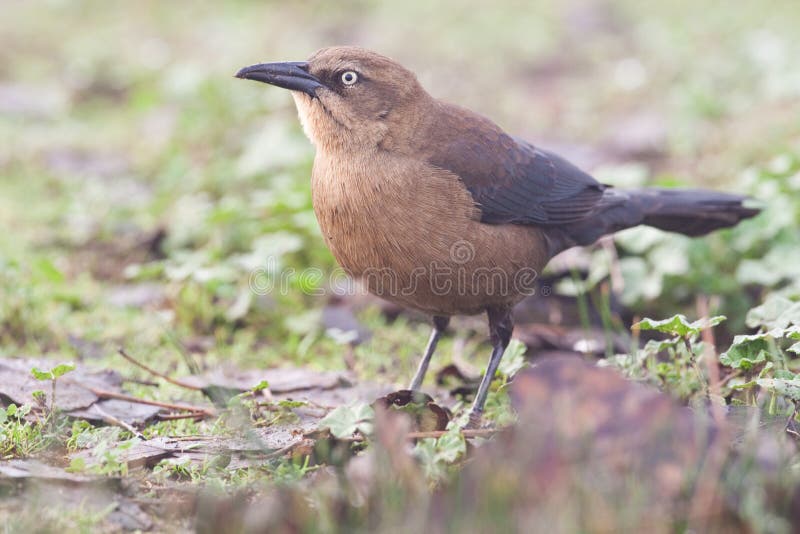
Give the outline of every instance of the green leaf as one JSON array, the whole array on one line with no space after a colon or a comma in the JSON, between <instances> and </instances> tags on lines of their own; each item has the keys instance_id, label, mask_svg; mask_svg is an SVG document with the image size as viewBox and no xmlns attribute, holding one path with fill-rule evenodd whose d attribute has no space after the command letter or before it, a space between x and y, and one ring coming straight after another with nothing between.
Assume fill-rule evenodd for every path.
<instances>
[{"instance_id":1,"label":"green leaf","mask_svg":"<svg viewBox=\"0 0 800 534\"><path fill-rule=\"evenodd\" d=\"M73 371L76 367L74 363L62 363L51 369L50 373L52 374L54 378L58 378L69 372Z\"/></svg>"},{"instance_id":2,"label":"green leaf","mask_svg":"<svg viewBox=\"0 0 800 534\"><path fill-rule=\"evenodd\" d=\"M54 367L48 371L44 371L35 367L31 369L32 375L39 381L53 380L75 369L75 364L71 363L63 363Z\"/></svg>"},{"instance_id":3,"label":"green leaf","mask_svg":"<svg viewBox=\"0 0 800 534\"><path fill-rule=\"evenodd\" d=\"M357 431L364 435L372 433L372 421L374 418L374 411L370 405L362 403L357 403L338 407L325 416L320 422L320 428L329 428L331 433L338 438L346 438L351 437Z\"/></svg>"},{"instance_id":4,"label":"green leaf","mask_svg":"<svg viewBox=\"0 0 800 534\"><path fill-rule=\"evenodd\" d=\"M285 409L291 409L301 407L308 406L308 401L302 400L295 400L285 399L283 400L279 400L277 403L278 406Z\"/></svg>"},{"instance_id":5,"label":"green leaf","mask_svg":"<svg viewBox=\"0 0 800 534\"><path fill-rule=\"evenodd\" d=\"M651 354L657 354L663 351L670 349L674 349L680 344L682 344L682 341L680 337L676 337L665 340L649 340L646 344L644 348L644 352Z\"/></svg>"},{"instance_id":6,"label":"green leaf","mask_svg":"<svg viewBox=\"0 0 800 534\"><path fill-rule=\"evenodd\" d=\"M770 295L763 304L752 309L747 313L746 322L747 326L754 328L764 327L770 329L785 329L791 325L800 325L800 302L795 302L782 296L774 295Z\"/></svg>"},{"instance_id":7,"label":"green leaf","mask_svg":"<svg viewBox=\"0 0 800 534\"><path fill-rule=\"evenodd\" d=\"M654 269L643 259L639 257L632 256L623 258L619 260L619 267L622 273L625 283L621 297L621 301L628 306L644 300L650 300L658 297L661 293L663 289L663 275Z\"/></svg>"},{"instance_id":8,"label":"green leaf","mask_svg":"<svg viewBox=\"0 0 800 534\"><path fill-rule=\"evenodd\" d=\"M418 459L429 479L439 479L446 475L449 466L466 454L466 443L458 426L454 425L446 433L437 439L421 439L416 445L413 452L414 456Z\"/></svg>"},{"instance_id":9,"label":"green leaf","mask_svg":"<svg viewBox=\"0 0 800 534\"><path fill-rule=\"evenodd\" d=\"M788 351L800 355L800 342L797 342L791 346L786 349Z\"/></svg>"},{"instance_id":10,"label":"green leaf","mask_svg":"<svg viewBox=\"0 0 800 534\"><path fill-rule=\"evenodd\" d=\"M800 379L800 376L796 375L792 372L787 370L779 369L774 372L773 378L777 379L792 380Z\"/></svg>"},{"instance_id":11,"label":"green leaf","mask_svg":"<svg viewBox=\"0 0 800 534\"><path fill-rule=\"evenodd\" d=\"M269 388L269 384L267 380L262 380L250 390L254 393L265 390Z\"/></svg>"},{"instance_id":12,"label":"green leaf","mask_svg":"<svg viewBox=\"0 0 800 534\"><path fill-rule=\"evenodd\" d=\"M46 258L41 258L35 262L35 267L39 274L40 274L48 281L56 283L64 282L65 278L64 274L60 271L50 259Z\"/></svg>"},{"instance_id":13,"label":"green leaf","mask_svg":"<svg viewBox=\"0 0 800 534\"><path fill-rule=\"evenodd\" d=\"M796 339L800 340L800 326L793 326L785 331L784 335L787 337L791 339Z\"/></svg>"},{"instance_id":14,"label":"green leaf","mask_svg":"<svg viewBox=\"0 0 800 534\"><path fill-rule=\"evenodd\" d=\"M662 320L655 320L646 318L639 322L634 324L632 328L637 328L641 330L653 330L683 337L693 336L698 335L703 329L714 327L722 322L727 318L724 316L716 316L707 319L703 318L690 323L684 315L678 314L668 319Z\"/></svg>"},{"instance_id":15,"label":"green leaf","mask_svg":"<svg viewBox=\"0 0 800 534\"><path fill-rule=\"evenodd\" d=\"M35 379L41 381L53 380L54 378L52 372L48 371L43 371L35 367L30 370Z\"/></svg>"},{"instance_id":16,"label":"green leaf","mask_svg":"<svg viewBox=\"0 0 800 534\"><path fill-rule=\"evenodd\" d=\"M772 334L768 332L754 335L740 335L735 337L731 346L728 350L720 355L719 361L724 365L737 369L748 370L752 369L756 365L765 362L771 354L771 344Z\"/></svg>"},{"instance_id":17,"label":"green leaf","mask_svg":"<svg viewBox=\"0 0 800 534\"><path fill-rule=\"evenodd\" d=\"M794 401L800 401L800 380L795 379L791 380L783 379L760 379L756 381L758 385L768 390L777 394L788 398Z\"/></svg>"},{"instance_id":18,"label":"green leaf","mask_svg":"<svg viewBox=\"0 0 800 534\"><path fill-rule=\"evenodd\" d=\"M73 457L70 462L69 466L65 470L72 473L81 473L85 471L87 466L86 467L86 462L84 458L80 457Z\"/></svg>"},{"instance_id":19,"label":"green leaf","mask_svg":"<svg viewBox=\"0 0 800 534\"><path fill-rule=\"evenodd\" d=\"M451 430L436 440L436 447L438 450L437 459L449 463L453 463L461 456L466 454L466 443L464 437L456 425Z\"/></svg>"}]
</instances>

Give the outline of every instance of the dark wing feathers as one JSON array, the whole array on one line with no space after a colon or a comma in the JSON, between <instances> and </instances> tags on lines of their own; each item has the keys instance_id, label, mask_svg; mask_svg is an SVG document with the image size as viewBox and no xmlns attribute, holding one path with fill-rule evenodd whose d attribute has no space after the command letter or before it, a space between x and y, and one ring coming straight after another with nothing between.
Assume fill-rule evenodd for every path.
<instances>
[{"instance_id":1,"label":"dark wing feathers","mask_svg":"<svg viewBox=\"0 0 800 534\"><path fill-rule=\"evenodd\" d=\"M606 188L589 175L555 154L539 149L524 141L505 134L492 123L477 118L461 115L455 124L448 125L451 132L457 132L453 137L428 148L430 163L454 173L461 179L472 195L481 212L481 222L497 224L507 223L547 225L563 224L582 220L595 210Z\"/></svg>"},{"instance_id":2,"label":"dark wing feathers","mask_svg":"<svg viewBox=\"0 0 800 534\"><path fill-rule=\"evenodd\" d=\"M421 146L414 147L426 155L429 163L456 174L469 191L479 209L482 222L493 224L511 223L542 226L551 256L571 246L590 244L603 235L636 225L645 224L668 231L694 236L737 224L740 220L755 216L760 210L743 205L746 197L704 190L671 190L649 189L634 191L619 191L602 184L561 157L506 134L490 121L466 110L443 104L432 120L429 135L419 136Z\"/></svg>"}]
</instances>

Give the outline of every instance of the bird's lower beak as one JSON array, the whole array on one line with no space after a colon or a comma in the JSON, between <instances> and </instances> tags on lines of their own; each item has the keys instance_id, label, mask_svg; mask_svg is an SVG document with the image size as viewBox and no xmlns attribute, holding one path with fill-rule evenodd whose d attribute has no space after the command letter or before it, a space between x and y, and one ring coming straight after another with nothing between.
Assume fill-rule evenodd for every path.
<instances>
[{"instance_id":1,"label":"bird's lower beak","mask_svg":"<svg viewBox=\"0 0 800 534\"><path fill-rule=\"evenodd\" d=\"M235 75L237 78L254 80L266 83L294 91L301 91L315 98L317 89L325 86L319 80L308 72L308 62L279 62L277 63L266 63L249 66L242 69Z\"/></svg>"}]
</instances>

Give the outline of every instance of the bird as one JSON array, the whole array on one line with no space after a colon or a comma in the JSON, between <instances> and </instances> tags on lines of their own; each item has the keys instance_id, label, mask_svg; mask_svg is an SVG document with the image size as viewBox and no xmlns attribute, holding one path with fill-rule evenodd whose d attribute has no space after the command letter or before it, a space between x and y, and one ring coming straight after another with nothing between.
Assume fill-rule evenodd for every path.
<instances>
[{"instance_id":1,"label":"bird","mask_svg":"<svg viewBox=\"0 0 800 534\"><path fill-rule=\"evenodd\" d=\"M733 225L760 212L743 195L697 189L657 189L622 190L602 183L560 156L507 133L490 119L467 109L433 97L423 88L414 73L389 57L357 46L336 46L320 49L306 61L260 63L240 69L235 76L290 90L304 131L315 148L311 185L313 208L325 242L344 271L378 297L430 315L434 326L409 389L420 389L436 347L452 316L486 314L493 350L468 414L466 426L480 426L489 389L513 332L512 307L535 291L535 280L551 258L570 247L590 245L603 236L641 224L694 237Z\"/></svg>"}]
</instances>

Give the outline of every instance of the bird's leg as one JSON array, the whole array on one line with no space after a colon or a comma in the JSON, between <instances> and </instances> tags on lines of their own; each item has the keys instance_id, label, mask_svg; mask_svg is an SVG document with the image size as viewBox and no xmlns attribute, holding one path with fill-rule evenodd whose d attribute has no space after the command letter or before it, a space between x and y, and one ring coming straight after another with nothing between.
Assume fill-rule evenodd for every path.
<instances>
[{"instance_id":1,"label":"bird's leg","mask_svg":"<svg viewBox=\"0 0 800 534\"><path fill-rule=\"evenodd\" d=\"M432 356L435 351L438 341L449 324L450 318L443 316L433 316L433 323L434 327L428 342L425 352L410 386L410 390L415 391L419 389L423 381Z\"/></svg>"},{"instance_id":2,"label":"bird's leg","mask_svg":"<svg viewBox=\"0 0 800 534\"><path fill-rule=\"evenodd\" d=\"M469 414L469 422L467 426L473 428L479 425L489 389L504 353L510 341L513 330L513 325L510 307L492 308L487 309L490 337L493 348L490 360L485 374L482 379Z\"/></svg>"}]
</instances>

